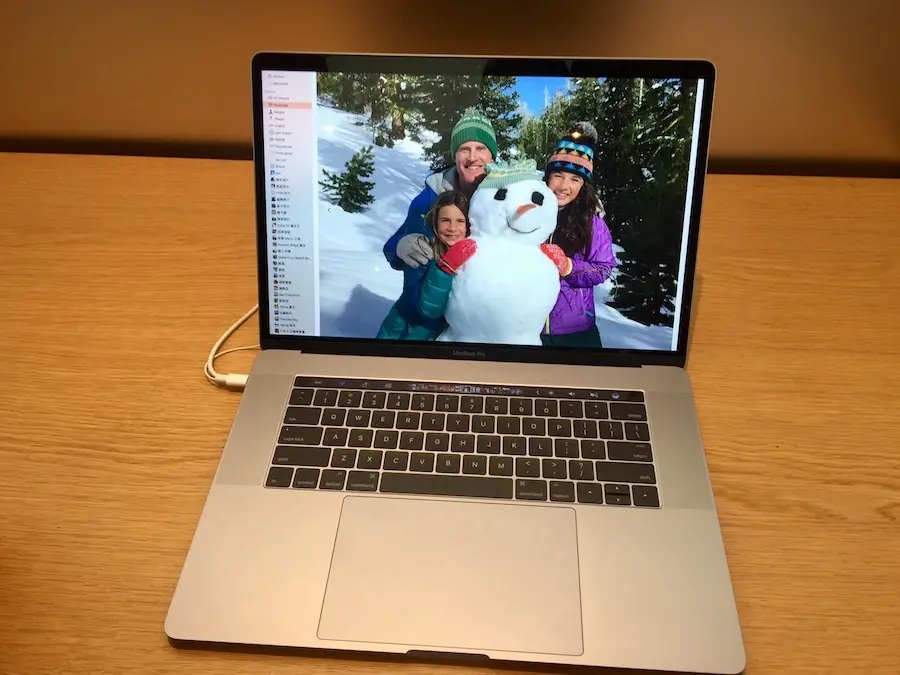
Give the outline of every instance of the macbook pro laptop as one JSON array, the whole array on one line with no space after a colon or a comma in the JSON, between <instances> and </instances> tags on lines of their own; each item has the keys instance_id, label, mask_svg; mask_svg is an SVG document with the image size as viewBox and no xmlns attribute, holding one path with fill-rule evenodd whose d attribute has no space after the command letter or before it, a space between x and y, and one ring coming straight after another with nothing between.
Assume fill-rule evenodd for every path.
<instances>
[{"instance_id":1,"label":"macbook pro laptop","mask_svg":"<svg viewBox=\"0 0 900 675\"><path fill-rule=\"evenodd\" d=\"M527 662L710 673L742 672L745 652L692 393L685 367L715 74L706 61L560 59L259 53L251 61L261 352L256 359L169 607L164 629L173 644L301 648L491 662ZM447 335L501 335L515 321L524 338L448 341ZM550 235L519 255L524 238L549 222ZM536 306L543 313L536 328L528 321ZM456 246L469 233L477 248Z\"/></svg>"}]
</instances>

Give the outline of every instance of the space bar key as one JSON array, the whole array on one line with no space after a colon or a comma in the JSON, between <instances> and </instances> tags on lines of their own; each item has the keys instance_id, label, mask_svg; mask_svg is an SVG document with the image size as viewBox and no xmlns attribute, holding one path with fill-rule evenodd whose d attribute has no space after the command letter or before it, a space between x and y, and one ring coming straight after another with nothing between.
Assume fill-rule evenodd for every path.
<instances>
[{"instance_id":1,"label":"space bar key","mask_svg":"<svg viewBox=\"0 0 900 675\"><path fill-rule=\"evenodd\" d=\"M455 475L417 474L392 472L382 472L380 492L389 493L486 498L513 499L513 480L507 478L479 477Z\"/></svg>"}]
</instances>

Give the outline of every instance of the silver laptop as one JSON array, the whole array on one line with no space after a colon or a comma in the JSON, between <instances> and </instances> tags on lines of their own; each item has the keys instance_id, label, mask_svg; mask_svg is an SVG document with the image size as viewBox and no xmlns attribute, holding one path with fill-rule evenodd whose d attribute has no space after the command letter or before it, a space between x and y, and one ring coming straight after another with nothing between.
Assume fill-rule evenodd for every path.
<instances>
[{"instance_id":1,"label":"silver laptop","mask_svg":"<svg viewBox=\"0 0 900 675\"><path fill-rule=\"evenodd\" d=\"M379 653L401 658L561 664L735 674L746 665L742 636L685 361L715 73L704 61L541 59L259 53L252 61L261 353L255 361L168 611L164 630L176 646L230 645Z\"/></svg>"}]
</instances>

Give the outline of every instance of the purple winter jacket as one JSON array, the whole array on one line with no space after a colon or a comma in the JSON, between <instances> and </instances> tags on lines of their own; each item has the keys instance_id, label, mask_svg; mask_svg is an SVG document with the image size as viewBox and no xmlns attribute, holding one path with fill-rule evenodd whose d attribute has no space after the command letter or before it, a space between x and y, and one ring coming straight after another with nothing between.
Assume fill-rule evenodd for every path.
<instances>
[{"instance_id":1,"label":"purple winter jacket","mask_svg":"<svg viewBox=\"0 0 900 675\"><path fill-rule=\"evenodd\" d=\"M561 288L556 304L550 314L544 328L543 333L558 334L571 334L589 329L596 321L596 314L594 298L594 287L609 278L617 263L612 247L612 238L606 223L599 215L595 215L592 222L593 228L590 250L578 252L572 257L573 265L571 273L560 280Z\"/></svg>"}]
</instances>

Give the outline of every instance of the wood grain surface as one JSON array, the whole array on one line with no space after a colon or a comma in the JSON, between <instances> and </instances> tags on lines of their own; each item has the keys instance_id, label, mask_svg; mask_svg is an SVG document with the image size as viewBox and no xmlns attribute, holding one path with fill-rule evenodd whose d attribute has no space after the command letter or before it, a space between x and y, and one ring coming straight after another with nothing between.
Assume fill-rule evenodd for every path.
<instances>
[{"instance_id":1,"label":"wood grain surface","mask_svg":"<svg viewBox=\"0 0 900 675\"><path fill-rule=\"evenodd\" d=\"M0 671L3 675L162 673L374 675L490 672L460 666L175 650L162 633L164 616L240 395L213 388L201 374L211 342L256 300L252 168L248 162L40 155L0 155L0 350L5 360L0 391ZM900 234L900 185L898 181L712 176L704 206L695 323L689 363L748 653L748 673L896 675L900 670ZM253 354L226 356L223 370L245 370ZM240 331L234 344L256 343L255 324Z\"/></svg>"}]
</instances>

